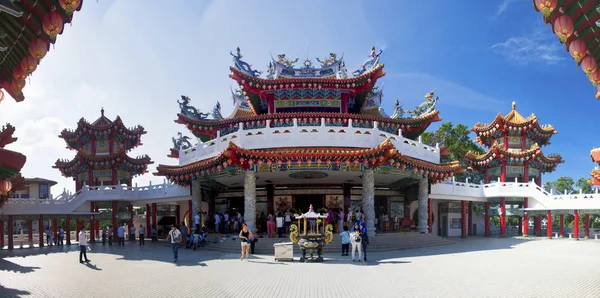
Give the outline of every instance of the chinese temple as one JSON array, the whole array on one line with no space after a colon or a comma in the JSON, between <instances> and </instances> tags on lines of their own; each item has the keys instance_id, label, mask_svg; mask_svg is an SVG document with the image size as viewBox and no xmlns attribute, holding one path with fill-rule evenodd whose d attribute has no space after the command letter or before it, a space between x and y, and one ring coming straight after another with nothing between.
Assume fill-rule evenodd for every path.
<instances>
[{"instance_id":1,"label":"chinese temple","mask_svg":"<svg viewBox=\"0 0 600 298\"><path fill-rule=\"evenodd\" d=\"M23 183L23 179L19 173L26 161L26 157L20 153L4 149L5 146L14 142L18 139L12 136L15 130L14 126L8 124L0 128L0 209L11 196L13 191L20 189Z\"/></svg>"},{"instance_id":2,"label":"chinese temple","mask_svg":"<svg viewBox=\"0 0 600 298\"><path fill-rule=\"evenodd\" d=\"M473 169L483 174L486 184L496 181L501 182L517 182L526 183L531 181L540 186L542 185L542 174L554 171L557 165L564 162L559 154L544 156L541 147L550 144L550 138L558 132L550 125L540 125L536 116L533 114L526 118L521 115L516 109L516 105L513 101L511 112L505 115L498 113L495 119L489 124L478 123L471 129L476 135L476 141L489 149L486 153L481 155L468 152L465 158ZM485 204L485 234L490 235L490 217L488 213L490 202L499 203L500 231L500 236L506 236L506 205L516 205L526 210L529 206L527 197L502 197L498 199L490 199ZM522 233L527 237L529 220L527 212L524 211ZM537 233L541 228L541 215L534 217L534 225Z\"/></svg>"},{"instance_id":3,"label":"chinese temple","mask_svg":"<svg viewBox=\"0 0 600 298\"><path fill-rule=\"evenodd\" d=\"M38 65L48 52L50 45L55 43L58 35L62 34L65 23L71 23L73 16L73 12L81 10L82 0L61 0L55 1L47 0L25 1L17 1L6 0L0 2L0 58L0 102L3 96L2 89L18 102L24 100L23 89L26 83L25 79L35 71Z\"/></svg>"},{"instance_id":4,"label":"chinese temple","mask_svg":"<svg viewBox=\"0 0 600 298\"><path fill-rule=\"evenodd\" d=\"M181 133L173 141L170 157L178 158L179 165L159 165L156 174L182 186L191 185L194 206L190 206L194 214L206 205L210 214L235 209L244 213L244 220L252 230L256 227L257 218L291 209L305 213L312 203L315 210L331 209L348 212L362 209L367 218L366 225L373 231L374 217L387 214L407 220L411 226L410 202L418 202L419 231L426 232L431 229L428 214L428 185L447 179L462 170L458 162L440 163L440 148L421 143L419 136L432 122L441 121L436 105L438 99L433 92L427 94L423 103L411 110L406 110L396 101L390 116L382 108L383 88L376 82L385 75L380 60L382 53L373 47L365 62L354 71L347 70L345 61L334 53L323 59L290 59L283 53L271 59L265 71L258 71L245 62L239 48L231 55L233 59L230 76L237 86L231 93L234 108L231 115L223 117L219 101L209 113L203 113L191 105L191 99L185 95L178 101L180 109L176 122L184 125L199 142L194 145Z\"/></svg>"}]
</instances>

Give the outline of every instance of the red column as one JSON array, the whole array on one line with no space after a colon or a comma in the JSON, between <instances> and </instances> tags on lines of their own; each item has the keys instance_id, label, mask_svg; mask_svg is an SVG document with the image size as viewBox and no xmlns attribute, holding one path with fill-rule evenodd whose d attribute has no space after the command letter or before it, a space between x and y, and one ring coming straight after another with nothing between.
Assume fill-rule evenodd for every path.
<instances>
[{"instance_id":1,"label":"red column","mask_svg":"<svg viewBox=\"0 0 600 298\"><path fill-rule=\"evenodd\" d=\"M92 214L90 217L90 230L89 228L90 236L90 242L94 243L96 238L95 235L95 216ZM95 206L93 201L91 201L90 204L90 212L94 212L95 210Z\"/></svg>"},{"instance_id":2,"label":"red column","mask_svg":"<svg viewBox=\"0 0 600 298\"><path fill-rule=\"evenodd\" d=\"M156 203L152 203L152 225L156 227L157 225L157 205Z\"/></svg>"},{"instance_id":3,"label":"red column","mask_svg":"<svg viewBox=\"0 0 600 298\"><path fill-rule=\"evenodd\" d=\"M76 219L76 241L79 241L79 234L81 226L81 223L79 219Z\"/></svg>"},{"instance_id":4,"label":"red column","mask_svg":"<svg viewBox=\"0 0 600 298\"><path fill-rule=\"evenodd\" d=\"M0 219L0 249L3 249L4 245L4 221Z\"/></svg>"},{"instance_id":5,"label":"red column","mask_svg":"<svg viewBox=\"0 0 600 298\"><path fill-rule=\"evenodd\" d=\"M590 216L589 214L585 214L584 217L585 223L584 221L585 227L585 239L588 239L589 237L589 220Z\"/></svg>"},{"instance_id":6,"label":"red column","mask_svg":"<svg viewBox=\"0 0 600 298\"><path fill-rule=\"evenodd\" d=\"M536 235L538 236L542 236L541 231L541 215L537 215L539 216L536 216Z\"/></svg>"},{"instance_id":7,"label":"red column","mask_svg":"<svg viewBox=\"0 0 600 298\"><path fill-rule=\"evenodd\" d=\"M468 204L468 226L467 224L468 235L473 235L472 224L472 201L469 201Z\"/></svg>"},{"instance_id":8,"label":"red column","mask_svg":"<svg viewBox=\"0 0 600 298\"><path fill-rule=\"evenodd\" d=\"M53 219L52 222L52 229L53 227L52 231L54 239L58 239L58 234L57 219Z\"/></svg>"},{"instance_id":9,"label":"red column","mask_svg":"<svg viewBox=\"0 0 600 298\"><path fill-rule=\"evenodd\" d=\"M28 244L33 244L33 229L32 220L28 220L27 222L28 230Z\"/></svg>"},{"instance_id":10,"label":"red column","mask_svg":"<svg viewBox=\"0 0 600 298\"><path fill-rule=\"evenodd\" d=\"M430 197L428 200L428 233L432 234L433 224L433 213L432 204L432 200Z\"/></svg>"},{"instance_id":11,"label":"red column","mask_svg":"<svg viewBox=\"0 0 600 298\"><path fill-rule=\"evenodd\" d=\"M13 248L14 250L13 235L14 237L13 228L13 215L9 215L8 218L8 228L7 226L8 232L8 249L12 250Z\"/></svg>"},{"instance_id":12,"label":"red column","mask_svg":"<svg viewBox=\"0 0 600 298\"><path fill-rule=\"evenodd\" d=\"M44 233L43 219L43 215L40 215L39 218L39 245L40 247L44 247L44 237L43 233Z\"/></svg>"},{"instance_id":13,"label":"red column","mask_svg":"<svg viewBox=\"0 0 600 298\"><path fill-rule=\"evenodd\" d=\"M65 223L66 229L66 241L67 245L71 245L71 219L70 215L67 215Z\"/></svg>"},{"instance_id":14,"label":"red column","mask_svg":"<svg viewBox=\"0 0 600 298\"><path fill-rule=\"evenodd\" d=\"M552 217L550 209L547 214L547 237L551 239L552 239Z\"/></svg>"},{"instance_id":15,"label":"red column","mask_svg":"<svg viewBox=\"0 0 600 298\"><path fill-rule=\"evenodd\" d=\"M574 210L574 236L575 240L579 240L579 214L578 210Z\"/></svg>"},{"instance_id":16,"label":"red column","mask_svg":"<svg viewBox=\"0 0 600 298\"><path fill-rule=\"evenodd\" d=\"M505 198L503 197L501 198L500 207L500 213L501 211L500 218L500 235L501 237L505 237L506 235L506 209Z\"/></svg>"},{"instance_id":17,"label":"red column","mask_svg":"<svg viewBox=\"0 0 600 298\"><path fill-rule=\"evenodd\" d=\"M146 204L146 209L145 213L146 221L146 228L145 226L147 233L146 235L150 235L150 205L148 204Z\"/></svg>"},{"instance_id":18,"label":"red column","mask_svg":"<svg viewBox=\"0 0 600 298\"><path fill-rule=\"evenodd\" d=\"M559 217L559 237L564 237L564 216L562 213Z\"/></svg>"},{"instance_id":19,"label":"red column","mask_svg":"<svg viewBox=\"0 0 600 298\"><path fill-rule=\"evenodd\" d=\"M100 233L100 229L99 220L96 220L95 223L96 235L98 236L102 235ZM95 210L96 213L99 214L99 209L98 205L96 205Z\"/></svg>"},{"instance_id":20,"label":"red column","mask_svg":"<svg viewBox=\"0 0 600 298\"><path fill-rule=\"evenodd\" d=\"M522 229L523 235L524 237L528 237L529 227L528 229L529 222L529 218L526 210L524 213L522 225L523 226ZM523 207L524 209L528 208L528 198L525 197L523 203Z\"/></svg>"},{"instance_id":21,"label":"red column","mask_svg":"<svg viewBox=\"0 0 600 298\"><path fill-rule=\"evenodd\" d=\"M489 202L485 202L485 207L484 205L485 211L484 209L485 215L485 220L484 218L485 224L485 229L484 227L485 232L485 236L490 236L490 221L489 210L490 206Z\"/></svg>"},{"instance_id":22,"label":"red column","mask_svg":"<svg viewBox=\"0 0 600 298\"><path fill-rule=\"evenodd\" d=\"M466 227L467 221L466 215L467 217L466 206L467 206L466 201L462 200L461 203L461 238L466 238L467 236L467 231Z\"/></svg>"},{"instance_id":23,"label":"red column","mask_svg":"<svg viewBox=\"0 0 600 298\"><path fill-rule=\"evenodd\" d=\"M117 239L117 235L118 223L118 206L117 201L114 200L113 199L111 209L112 207L111 215L112 215L113 239Z\"/></svg>"}]
</instances>

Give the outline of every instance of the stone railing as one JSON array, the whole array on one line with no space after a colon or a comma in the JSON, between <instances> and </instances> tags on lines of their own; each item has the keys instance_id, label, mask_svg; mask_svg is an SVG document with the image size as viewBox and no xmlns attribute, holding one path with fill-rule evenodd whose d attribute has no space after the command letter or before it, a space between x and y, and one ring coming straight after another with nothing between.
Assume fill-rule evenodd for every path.
<instances>
[{"instance_id":1,"label":"stone railing","mask_svg":"<svg viewBox=\"0 0 600 298\"><path fill-rule=\"evenodd\" d=\"M498 181L493 183L485 184L476 184L465 182L458 182L453 179L442 183L431 186L431 197L438 199L454 199L476 201L487 201L488 198L509 197L526 197L530 198L527 209L536 210L561 209L559 210L580 209L600 209L600 195L597 190L591 194L555 194L547 191L533 182L502 182Z\"/></svg>"},{"instance_id":2,"label":"stone railing","mask_svg":"<svg viewBox=\"0 0 600 298\"><path fill-rule=\"evenodd\" d=\"M436 164L440 164L440 153L439 146L434 147L423 144L420 140L416 141L402 137L401 131L396 134L389 133L380 129L377 121L373 121L373 128L353 127L352 118L348 120L347 125L341 126L332 124L328 125L325 118L321 118L320 125L308 126L306 124L298 125L298 119L294 118L291 126L277 127L271 127L270 120L266 120L266 126L259 128L245 128L243 123L239 123L239 128L233 132L222 136L219 131L215 139L205 142L201 142L194 146L180 151L179 156L179 165L182 166L219 155L227 148L230 142L246 149L290 148L307 147L322 147L326 146L337 147L374 148L386 139L390 139L395 147L401 154Z\"/></svg>"}]
</instances>

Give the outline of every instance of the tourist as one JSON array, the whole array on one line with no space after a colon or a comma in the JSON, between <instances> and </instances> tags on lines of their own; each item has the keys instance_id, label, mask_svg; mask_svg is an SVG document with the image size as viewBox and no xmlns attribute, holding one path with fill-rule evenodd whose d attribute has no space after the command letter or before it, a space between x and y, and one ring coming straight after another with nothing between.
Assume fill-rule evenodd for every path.
<instances>
[{"instance_id":1,"label":"tourist","mask_svg":"<svg viewBox=\"0 0 600 298\"><path fill-rule=\"evenodd\" d=\"M220 230L221 218L218 212L215 212L214 219L215 229L215 233L220 233Z\"/></svg>"},{"instance_id":2,"label":"tourist","mask_svg":"<svg viewBox=\"0 0 600 298\"><path fill-rule=\"evenodd\" d=\"M104 245L106 244L107 236L107 231L105 226L102 230L101 234L102 244Z\"/></svg>"},{"instance_id":3,"label":"tourist","mask_svg":"<svg viewBox=\"0 0 600 298\"><path fill-rule=\"evenodd\" d=\"M291 213L289 210L285 212L285 230L289 235L289 231L291 224L292 219L291 218Z\"/></svg>"},{"instance_id":4,"label":"tourist","mask_svg":"<svg viewBox=\"0 0 600 298\"><path fill-rule=\"evenodd\" d=\"M60 227L58 235L58 242L59 246L64 247L64 238L65 232L63 228L61 227Z\"/></svg>"},{"instance_id":5,"label":"tourist","mask_svg":"<svg viewBox=\"0 0 600 298\"><path fill-rule=\"evenodd\" d=\"M181 241L181 232L177 229L175 225L171 225L171 231L169 232L166 240L170 240L171 245L174 256L174 262L177 262L178 258L178 253L179 245Z\"/></svg>"},{"instance_id":6,"label":"tourist","mask_svg":"<svg viewBox=\"0 0 600 298\"><path fill-rule=\"evenodd\" d=\"M348 256L348 254L350 243L350 234L347 226L343 226L343 232L340 233L342 244L342 252L341 256Z\"/></svg>"},{"instance_id":7,"label":"tourist","mask_svg":"<svg viewBox=\"0 0 600 298\"><path fill-rule=\"evenodd\" d=\"M363 223L361 223L360 225L361 231L360 229L362 239L361 243L363 255L363 258L364 262L367 262L367 246L369 243L369 239L366 227L367 226Z\"/></svg>"},{"instance_id":8,"label":"tourist","mask_svg":"<svg viewBox=\"0 0 600 298\"><path fill-rule=\"evenodd\" d=\"M145 230L143 226L141 224L138 230L139 236L139 246L145 245Z\"/></svg>"},{"instance_id":9,"label":"tourist","mask_svg":"<svg viewBox=\"0 0 600 298\"><path fill-rule=\"evenodd\" d=\"M352 211L349 207L347 217L347 223L348 225L352 225L353 221L352 220Z\"/></svg>"},{"instance_id":10,"label":"tourist","mask_svg":"<svg viewBox=\"0 0 600 298\"><path fill-rule=\"evenodd\" d=\"M88 244L85 233L84 226L82 226L79 235L79 244L80 250L79 259L80 263L84 264L84 260L81 258L83 257L85 258L85 262L88 263L92 260L87 259L87 254Z\"/></svg>"},{"instance_id":11,"label":"tourist","mask_svg":"<svg viewBox=\"0 0 600 298\"><path fill-rule=\"evenodd\" d=\"M198 212L194 217L195 230L198 231L200 231L200 224L201 216L201 212Z\"/></svg>"},{"instance_id":12,"label":"tourist","mask_svg":"<svg viewBox=\"0 0 600 298\"><path fill-rule=\"evenodd\" d=\"M225 212L223 215L223 232L226 234L228 234L230 231L229 227L230 225L229 215L228 212Z\"/></svg>"},{"instance_id":13,"label":"tourist","mask_svg":"<svg viewBox=\"0 0 600 298\"><path fill-rule=\"evenodd\" d=\"M269 213L267 221L267 230L268 238L272 238L274 237L275 227L276 226L275 222L275 218L273 214L271 213Z\"/></svg>"},{"instance_id":14,"label":"tourist","mask_svg":"<svg viewBox=\"0 0 600 298\"><path fill-rule=\"evenodd\" d=\"M198 244L200 240L200 236L199 231L194 231L191 238L192 239L193 247L193 251L196 251L197 247Z\"/></svg>"},{"instance_id":15,"label":"tourist","mask_svg":"<svg viewBox=\"0 0 600 298\"><path fill-rule=\"evenodd\" d=\"M125 224L124 224L118 228L117 232L119 240L119 246L124 246L125 232Z\"/></svg>"},{"instance_id":16,"label":"tourist","mask_svg":"<svg viewBox=\"0 0 600 298\"><path fill-rule=\"evenodd\" d=\"M46 227L45 233L46 235L46 241L48 246L52 246L51 241L51 233L49 227Z\"/></svg>"},{"instance_id":17,"label":"tourist","mask_svg":"<svg viewBox=\"0 0 600 298\"><path fill-rule=\"evenodd\" d=\"M276 221L278 232L278 237L281 238L282 238L283 231L284 225L284 219L282 214L281 211L278 215L277 219L276 217Z\"/></svg>"},{"instance_id":18,"label":"tourist","mask_svg":"<svg viewBox=\"0 0 600 298\"><path fill-rule=\"evenodd\" d=\"M362 218L363 217L362 210L358 210L357 208L356 213L355 219L358 223L359 222L363 221Z\"/></svg>"},{"instance_id":19,"label":"tourist","mask_svg":"<svg viewBox=\"0 0 600 298\"><path fill-rule=\"evenodd\" d=\"M185 222L181 222L180 233L181 231L182 242L186 244L186 249L191 247L191 241L188 245L188 235L187 228L185 224Z\"/></svg>"},{"instance_id":20,"label":"tourist","mask_svg":"<svg viewBox=\"0 0 600 298\"><path fill-rule=\"evenodd\" d=\"M326 226L330 224L333 226L335 226L335 217L333 213L333 210L330 208L328 211L325 226Z\"/></svg>"},{"instance_id":21,"label":"tourist","mask_svg":"<svg viewBox=\"0 0 600 298\"><path fill-rule=\"evenodd\" d=\"M113 236L114 236L113 232L113 228L111 224L110 226L109 224L107 232L108 236L108 240L109 246L112 246L113 240Z\"/></svg>"},{"instance_id":22,"label":"tourist","mask_svg":"<svg viewBox=\"0 0 600 298\"><path fill-rule=\"evenodd\" d=\"M151 232L151 241L153 242L157 242L157 230L155 225L152 225Z\"/></svg>"},{"instance_id":23,"label":"tourist","mask_svg":"<svg viewBox=\"0 0 600 298\"><path fill-rule=\"evenodd\" d=\"M239 238L241 242L241 256L240 260L244 260L244 253L246 257L246 260L248 260L250 247L250 235L252 232L247 228L246 224L242 224L242 227L239 233Z\"/></svg>"},{"instance_id":24,"label":"tourist","mask_svg":"<svg viewBox=\"0 0 600 298\"><path fill-rule=\"evenodd\" d=\"M130 230L129 239L130 241L135 242L135 233L136 229L134 225L132 223L132 225L129 230Z\"/></svg>"},{"instance_id":25,"label":"tourist","mask_svg":"<svg viewBox=\"0 0 600 298\"><path fill-rule=\"evenodd\" d=\"M253 254L254 254L254 252L255 246L258 241L258 234L254 233L251 233L250 242L250 253Z\"/></svg>"},{"instance_id":26,"label":"tourist","mask_svg":"<svg viewBox=\"0 0 600 298\"><path fill-rule=\"evenodd\" d=\"M343 231L345 216L344 208L343 210L342 208L340 214L339 212L338 229L338 233L341 233Z\"/></svg>"},{"instance_id":27,"label":"tourist","mask_svg":"<svg viewBox=\"0 0 600 298\"><path fill-rule=\"evenodd\" d=\"M362 246L361 242L362 240L361 233L361 229L359 225L355 223L352 233L350 233L350 238L352 250L352 260L354 263L355 259L355 252L358 252L358 256L357 261L362 262L361 257L362 259Z\"/></svg>"}]
</instances>

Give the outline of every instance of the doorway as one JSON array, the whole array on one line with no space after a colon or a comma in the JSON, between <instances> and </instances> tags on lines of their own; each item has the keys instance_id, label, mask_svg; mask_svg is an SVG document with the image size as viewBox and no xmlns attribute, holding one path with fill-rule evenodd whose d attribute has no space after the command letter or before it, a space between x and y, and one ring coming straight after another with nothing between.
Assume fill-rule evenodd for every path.
<instances>
[{"instance_id":1,"label":"doorway","mask_svg":"<svg viewBox=\"0 0 600 298\"><path fill-rule=\"evenodd\" d=\"M323 207L323 205L324 195L296 195L295 198L295 207L296 211L300 213L300 212L305 213L309 211L309 208L312 203L313 207L313 208L315 212L319 212L317 211Z\"/></svg>"}]
</instances>

